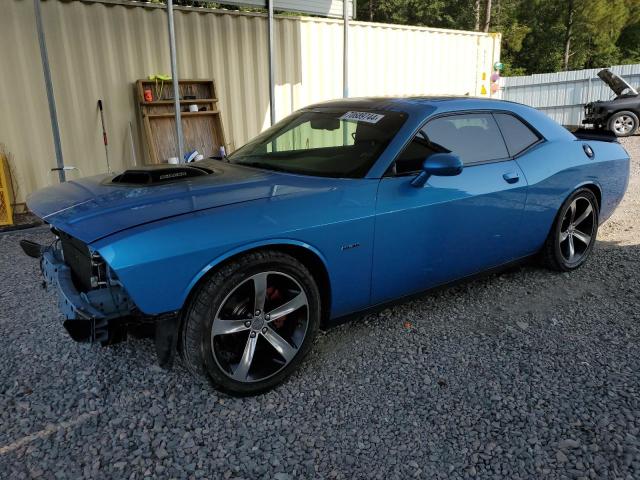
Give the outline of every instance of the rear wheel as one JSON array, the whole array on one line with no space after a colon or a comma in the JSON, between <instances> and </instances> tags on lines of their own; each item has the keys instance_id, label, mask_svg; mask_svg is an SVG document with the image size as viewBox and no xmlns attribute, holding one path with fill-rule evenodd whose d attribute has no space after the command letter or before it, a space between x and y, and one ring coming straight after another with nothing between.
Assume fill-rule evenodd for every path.
<instances>
[{"instance_id":1,"label":"rear wheel","mask_svg":"<svg viewBox=\"0 0 640 480\"><path fill-rule=\"evenodd\" d=\"M564 203L560 209L542 252L544 262L549 268L560 271L569 271L578 268L586 261L592 250L595 243L598 227L599 212L597 199L591 190L583 188L573 193Z\"/></svg>"},{"instance_id":2,"label":"rear wheel","mask_svg":"<svg viewBox=\"0 0 640 480\"><path fill-rule=\"evenodd\" d=\"M639 122L638 116L634 113L630 111L621 111L612 115L608 122L609 130L619 137L626 137L634 134L638 128Z\"/></svg>"},{"instance_id":3,"label":"rear wheel","mask_svg":"<svg viewBox=\"0 0 640 480\"><path fill-rule=\"evenodd\" d=\"M274 251L251 253L227 265L212 275L194 297L184 319L182 338L183 357L191 370L207 376L217 388L231 394L248 395L260 393L276 386L296 369L310 349L320 323L320 294L312 276L302 264L289 255Z\"/></svg>"}]
</instances>

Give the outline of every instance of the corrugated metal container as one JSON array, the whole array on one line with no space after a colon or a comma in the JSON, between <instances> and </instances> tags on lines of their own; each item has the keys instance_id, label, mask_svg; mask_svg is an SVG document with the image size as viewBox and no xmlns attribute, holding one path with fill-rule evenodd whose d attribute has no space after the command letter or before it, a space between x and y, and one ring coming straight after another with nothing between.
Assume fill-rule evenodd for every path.
<instances>
[{"instance_id":1,"label":"corrugated metal container","mask_svg":"<svg viewBox=\"0 0 640 480\"><path fill-rule=\"evenodd\" d=\"M615 95L609 87L596 76L601 69L588 69L583 70L504 78L503 99L517 102L532 106L543 111L560 123L566 125L580 125L584 116L584 104L597 100L611 100ZM640 64L616 66L611 67L612 71L622 76L634 87L640 87Z\"/></svg>"},{"instance_id":2,"label":"corrugated metal container","mask_svg":"<svg viewBox=\"0 0 640 480\"><path fill-rule=\"evenodd\" d=\"M356 22L350 30L350 94L354 96L376 95L439 94L450 94L480 96L482 84L489 90L488 77L494 62L500 57L500 35L469 32L366 23Z\"/></svg>"},{"instance_id":3,"label":"corrugated metal container","mask_svg":"<svg viewBox=\"0 0 640 480\"><path fill-rule=\"evenodd\" d=\"M132 83L151 74L170 72L166 12L161 6L141 5L119 0L83 1L46 0L41 3L58 113L65 164L79 168L83 176L107 171L97 101L103 99L112 168L120 170L133 164L129 136L129 121L133 126L138 161L142 159L141 134ZM350 95L466 94L479 95L483 83L487 89L491 65L499 59L500 35L355 22L350 22ZM267 26L265 15L201 9L177 8L175 17L178 66L181 78L214 78L217 87L228 142L236 148L269 125ZM0 85L0 141L13 156L12 169L16 178L18 202L31 192L58 180L49 170L56 166L32 3L26 0L4 0L0 20L0 67L4 73ZM342 96L343 23L339 20L285 16L275 18L275 71L276 115L278 119L308 104Z\"/></svg>"}]
</instances>

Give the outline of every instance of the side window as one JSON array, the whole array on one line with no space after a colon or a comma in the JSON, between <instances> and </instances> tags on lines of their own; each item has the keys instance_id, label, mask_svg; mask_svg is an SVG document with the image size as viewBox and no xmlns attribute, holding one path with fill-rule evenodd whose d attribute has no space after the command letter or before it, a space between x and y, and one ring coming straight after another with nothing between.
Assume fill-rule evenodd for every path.
<instances>
[{"instance_id":1,"label":"side window","mask_svg":"<svg viewBox=\"0 0 640 480\"><path fill-rule=\"evenodd\" d=\"M488 113L469 113L442 117L429 121L400 155L395 164L395 175L401 175L419 171L424 160L433 153L440 152L458 154L465 165L508 158L509 155L500 131L492 115Z\"/></svg>"},{"instance_id":2,"label":"side window","mask_svg":"<svg viewBox=\"0 0 640 480\"><path fill-rule=\"evenodd\" d=\"M465 165L507 158L509 156L500 131L492 115L488 113L470 113L439 118L427 123L424 130L431 143L438 145L445 151L457 154Z\"/></svg>"},{"instance_id":3,"label":"side window","mask_svg":"<svg viewBox=\"0 0 640 480\"><path fill-rule=\"evenodd\" d=\"M501 130L509 152L510 156L514 156L520 153L540 139L538 135L535 133L526 125L516 117L512 115L503 113L495 113L494 116Z\"/></svg>"}]
</instances>

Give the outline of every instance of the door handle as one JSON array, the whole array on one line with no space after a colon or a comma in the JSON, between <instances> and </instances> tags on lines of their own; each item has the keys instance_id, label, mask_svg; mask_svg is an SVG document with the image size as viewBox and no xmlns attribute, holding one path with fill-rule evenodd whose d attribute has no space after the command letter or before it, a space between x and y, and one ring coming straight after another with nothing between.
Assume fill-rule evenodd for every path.
<instances>
[{"instance_id":1,"label":"door handle","mask_svg":"<svg viewBox=\"0 0 640 480\"><path fill-rule=\"evenodd\" d=\"M517 183L519 180L519 174L515 172L509 172L504 174L503 173L503 178L507 183L512 184Z\"/></svg>"}]
</instances>

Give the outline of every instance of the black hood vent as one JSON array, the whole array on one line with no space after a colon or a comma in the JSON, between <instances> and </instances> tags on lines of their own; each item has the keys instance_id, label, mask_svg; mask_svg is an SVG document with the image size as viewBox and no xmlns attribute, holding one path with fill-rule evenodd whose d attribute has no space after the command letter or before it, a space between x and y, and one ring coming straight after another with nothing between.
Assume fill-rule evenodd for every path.
<instances>
[{"instance_id":1,"label":"black hood vent","mask_svg":"<svg viewBox=\"0 0 640 480\"><path fill-rule=\"evenodd\" d=\"M161 166L149 166L126 170L112 179L111 183L115 184L136 185L152 185L168 183L213 174L214 170L200 166L195 166L179 165L173 166L163 165Z\"/></svg>"}]
</instances>

